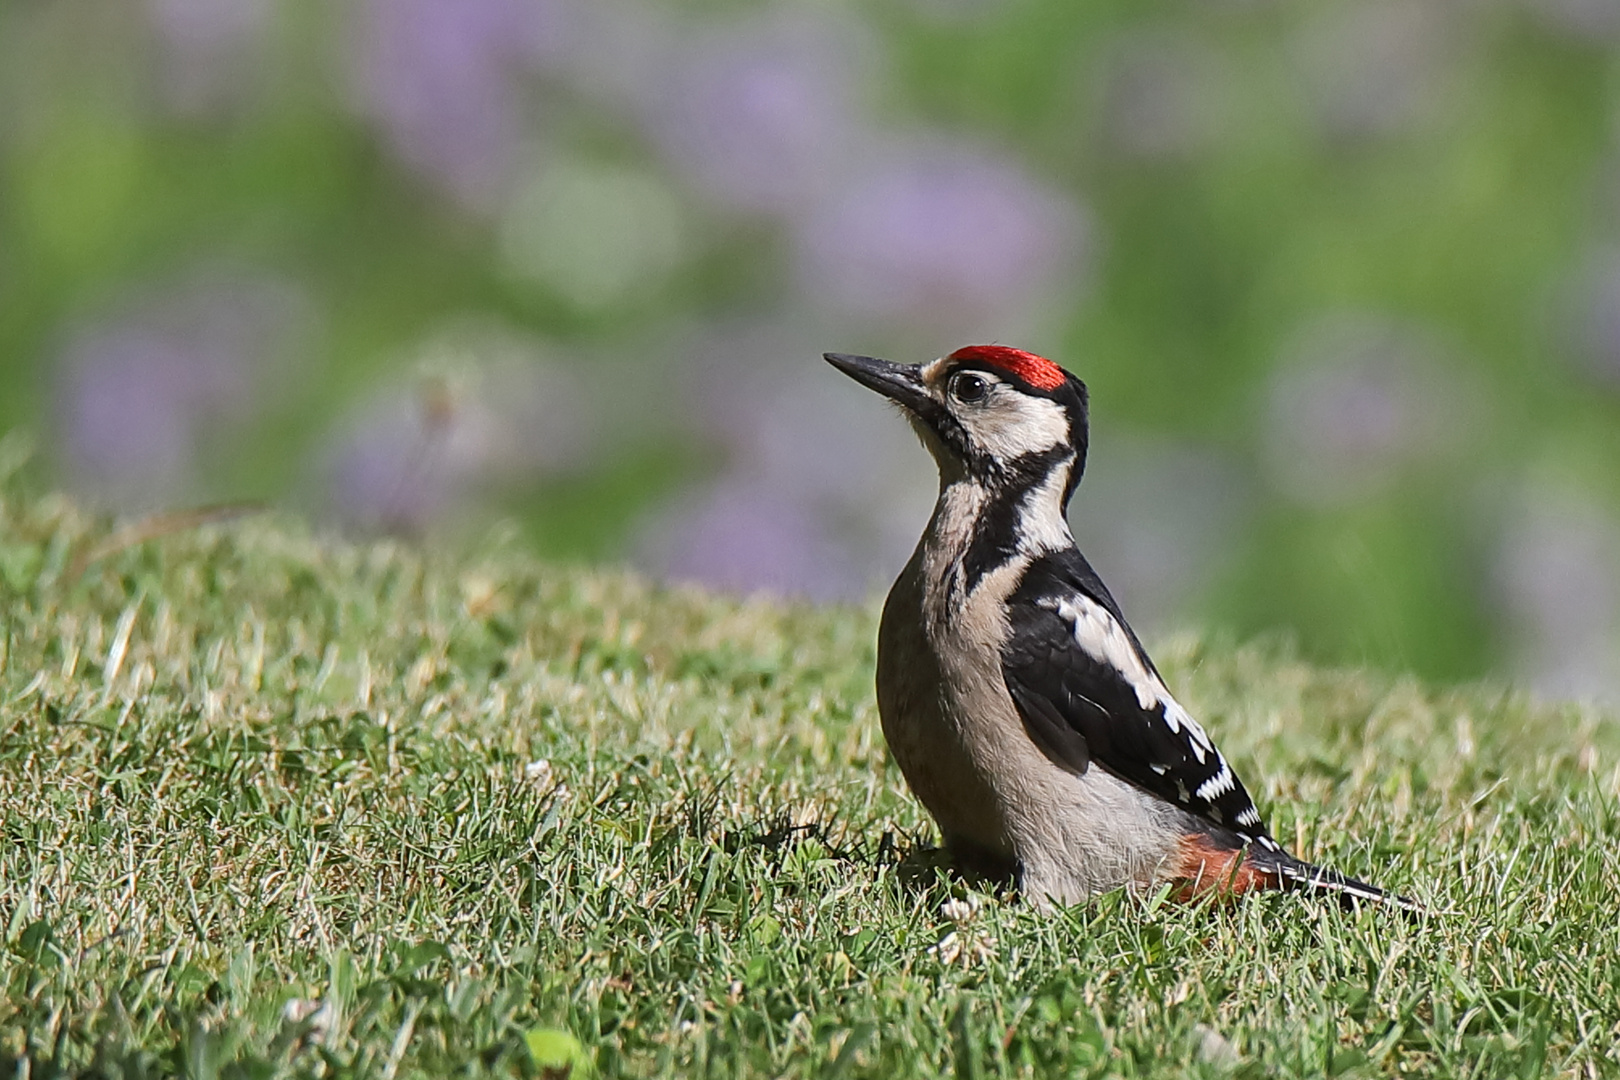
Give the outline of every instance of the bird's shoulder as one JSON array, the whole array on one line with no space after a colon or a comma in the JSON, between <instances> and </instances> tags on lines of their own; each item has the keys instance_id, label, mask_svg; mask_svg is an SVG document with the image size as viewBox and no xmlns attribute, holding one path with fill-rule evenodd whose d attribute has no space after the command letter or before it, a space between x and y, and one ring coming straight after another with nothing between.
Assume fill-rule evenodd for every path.
<instances>
[{"instance_id":1,"label":"bird's shoulder","mask_svg":"<svg viewBox=\"0 0 1620 1080\"><path fill-rule=\"evenodd\" d=\"M1238 840L1274 847L1262 817L1243 785L1202 726L1175 699L1103 583L1081 553L1073 548L1041 555L1030 563L1007 602L1008 633L1002 649L1002 673L1029 735L1056 764L1080 773L1093 764L1178 806L1210 825L1235 833Z\"/></svg>"}]
</instances>

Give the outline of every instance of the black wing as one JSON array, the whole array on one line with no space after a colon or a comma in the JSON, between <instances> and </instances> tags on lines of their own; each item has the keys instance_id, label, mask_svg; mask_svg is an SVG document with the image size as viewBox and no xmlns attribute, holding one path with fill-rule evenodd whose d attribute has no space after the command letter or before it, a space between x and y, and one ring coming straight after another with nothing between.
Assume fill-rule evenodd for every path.
<instances>
[{"instance_id":1,"label":"black wing","mask_svg":"<svg viewBox=\"0 0 1620 1080\"><path fill-rule=\"evenodd\" d=\"M1032 563L1009 601L1012 633L1002 653L1003 677L1031 738L1053 762L1082 773L1091 763L1253 843L1276 849L1262 818L1239 779L1200 725L1173 699L1107 590L1081 554L1073 549L1041 556Z\"/></svg>"}]
</instances>

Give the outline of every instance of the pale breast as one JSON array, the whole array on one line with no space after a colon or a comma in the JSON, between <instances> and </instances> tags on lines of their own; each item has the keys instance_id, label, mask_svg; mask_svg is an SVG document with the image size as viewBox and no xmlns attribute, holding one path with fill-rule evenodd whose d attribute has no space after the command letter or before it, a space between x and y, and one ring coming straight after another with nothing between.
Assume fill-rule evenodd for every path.
<instances>
[{"instance_id":1,"label":"pale breast","mask_svg":"<svg viewBox=\"0 0 1620 1080\"><path fill-rule=\"evenodd\" d=\"M948 845L963 840L990 853L1011 858L1012 852L994 779L986 770L981 726L972 719L981 710L961 700L962 675L952 650L942 653L929 638L919 564L921 550L888 594L879 631L877 685L879 708L885 739L911 790L940 825ZM982 676L970 681L983 688Z\"/></svg>"},{"instance_id":2,"label":"pale breast","mask_svg":"<svg viewBox=\"0 0 1620 1080\"><path fill-rule=\"evenodd\" d=\"M1177 835L1173 808L1097 767L1077 774L1052 763L1029 737L1005 683L1001 659L1009 631L1005 604L1033 556L1027 551L984 573L969 591L963 576L964 556L985 503L985 491L964 483L946 488L917 551L889 594L879 632L878 697L885 738L911 789L937 821L949 847L979 851L1017 866L1021 885L1036 899L1068 902L1129 882L1148 882L1161 875Z\"/></svg>"}]
</instances>

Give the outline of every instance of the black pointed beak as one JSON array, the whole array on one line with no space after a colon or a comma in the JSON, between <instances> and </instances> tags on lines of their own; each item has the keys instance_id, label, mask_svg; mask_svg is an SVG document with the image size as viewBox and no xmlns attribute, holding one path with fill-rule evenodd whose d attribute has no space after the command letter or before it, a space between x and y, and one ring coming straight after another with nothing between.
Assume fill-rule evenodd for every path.
<instances>
[{"instance_id":1,"label":"black pointed beak","mask_svg":"<svg viewBox=\"0 0 1620 1080\"><path fill-rule=\"evenodd\" d=\"M903 365L876 358L849 354L827 353L823 355L831 365L860 383L920 415L932 410L938 404L923 384L920 365Z\"/></svg>"}]
</instances>

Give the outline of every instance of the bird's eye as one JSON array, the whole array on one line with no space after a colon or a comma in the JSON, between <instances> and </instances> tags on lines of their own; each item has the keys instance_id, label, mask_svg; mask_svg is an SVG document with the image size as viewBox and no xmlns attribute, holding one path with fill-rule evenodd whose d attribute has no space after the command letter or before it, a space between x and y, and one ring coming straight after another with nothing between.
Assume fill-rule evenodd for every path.
<instances>
[{"instance_id":1,"label":"bird's eye","mask_svg":"<svg viewBox=\"0 0 1620 1080\"><path fill-rule=\"evenodd\" d=\"M962 403L973 403L983 400L989 389L989 383L981 376L971 373L960 373L952 379L950 388L952 396Z\"/></svg>"}]
</instances>

